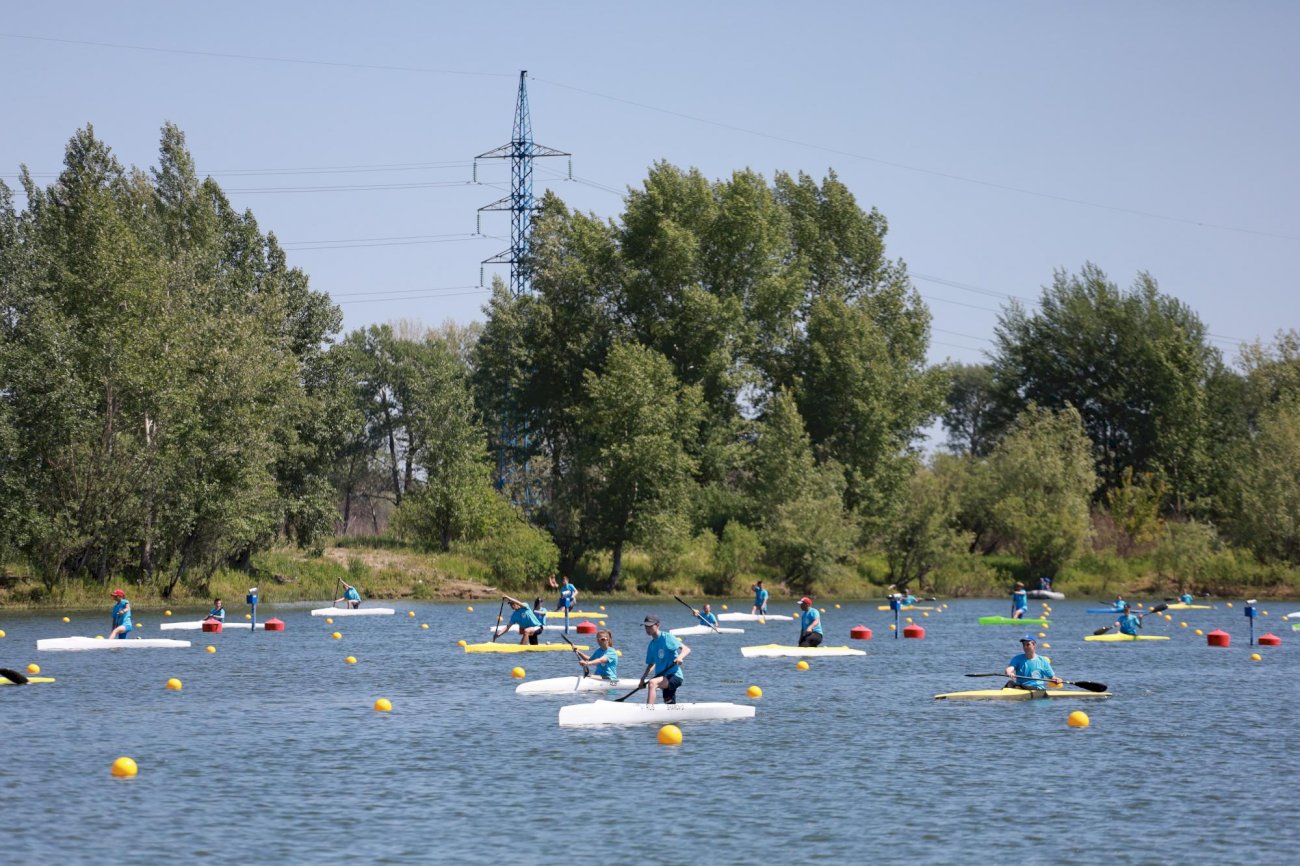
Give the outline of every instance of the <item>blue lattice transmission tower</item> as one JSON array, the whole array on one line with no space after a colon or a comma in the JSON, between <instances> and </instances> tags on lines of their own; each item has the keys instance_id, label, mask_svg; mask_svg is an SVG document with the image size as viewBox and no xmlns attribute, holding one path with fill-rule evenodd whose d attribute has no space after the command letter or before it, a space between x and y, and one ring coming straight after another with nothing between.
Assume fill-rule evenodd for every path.
<instances>
[{"instance_id":1,"label":"blue lattice transmission tower","mask_svg":"<svg viewBox=\"0 0 1300 866\"><path fill-rule=\"evenodd\" d=\"M527 270L527 258L532 216L535 206L532 187L533 159L540 157L569 157L568 153L537 144L533 141L527 94L525 70L520 73L512 141L475 157L474 176L477 181L477 159L510 159L512 168L511 194L479 209L481 230L481 214L485 211L509 211L511 215L511 243L510 248L482 261L484 265L507 263L511 265L509 288L515 297L529 293L530 282Z\"/></svg>"}]
</instances>

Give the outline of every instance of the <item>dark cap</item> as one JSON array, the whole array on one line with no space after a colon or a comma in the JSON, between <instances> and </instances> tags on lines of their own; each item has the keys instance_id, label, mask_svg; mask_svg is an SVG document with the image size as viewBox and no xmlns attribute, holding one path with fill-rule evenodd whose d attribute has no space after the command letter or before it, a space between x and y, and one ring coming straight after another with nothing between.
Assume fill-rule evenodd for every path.
<instances>
[{"instance_id":1,"label":"dark cap","mask_svg":"<svg viewBox=\"0 0 1300 866\"><path fill-rule=\"evenodd\" d=\"M648 625L660 625L660 619L657 615L651 614L647 614L643 621L643 626Z\"/></svg>"}]
</instances>

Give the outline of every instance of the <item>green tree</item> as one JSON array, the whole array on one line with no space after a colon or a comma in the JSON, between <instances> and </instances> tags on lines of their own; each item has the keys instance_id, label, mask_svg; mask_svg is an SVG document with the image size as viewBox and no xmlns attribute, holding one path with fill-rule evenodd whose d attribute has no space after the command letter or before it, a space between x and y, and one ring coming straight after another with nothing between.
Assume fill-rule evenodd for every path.
<instances>
[{"instance_id":1,"label":"green tree","mask_svg":"<svg viewBox=\"0 0 1300 866\"><path fill-rule=\"evenodd\" d=\"M945 368L948 383L942 420L948 435L947 446L953 453L981 457L987 455L995 442L999 424L997 399L994 388L993 371L989 365L954 363Z\"/></svg>"},{"instance_id":2,"label":"green tree","mask_svg":"<svg viewBox=\"0 0 1300 866\"><path fill-rule=\"evenodd\" d=\"M1225 497L1228 519L1225 528L1236 543L1248 548L1263 562L1282 562L1300 566L1300 401L1284 401L1267 407L1259 413L1254 434L1241 442L1234 453Z\"/></svg>"},{"instance_id":3,"label":"green tree","mask_svg":"<svg viewBox=\"0 0 1300 866\"><path fill-rule=\"evenodd\" d=\"M779 505L767 524L763 537L767 558L781 573L786 583L796 592L811 593L817 583L826 579L847 557L860 530L843 505L845 492L844 469L833 461L815 468L804 484L799 496Z\"/></svg>"},{"instance_id":4,"label":"green tree","mask_svg":"<svg viewBox=\"0 0 1300 866\"><path fill-rule=\"evenodd\" d=\"M963 459L946 455L936 455L929 466L919 466L894 499L882 522L881 542L888 562L890 581L901 590L914 581L920 590L932 573L955 559L964 558L972 543L972 535L957 528L960 498L969 472Z\"/></svg>"}]
</instances>

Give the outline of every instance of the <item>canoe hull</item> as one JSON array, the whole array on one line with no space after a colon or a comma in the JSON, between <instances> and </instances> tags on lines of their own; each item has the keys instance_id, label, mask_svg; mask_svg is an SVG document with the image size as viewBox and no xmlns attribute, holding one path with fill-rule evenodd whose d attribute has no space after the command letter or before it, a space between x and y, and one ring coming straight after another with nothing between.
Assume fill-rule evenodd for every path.
<instances>
[{"instance_id":1,"label":"canoe hull","mask_svg":"<svg viewBox=\"0 0 1300 866\"><path fill-rule=\"evenodd\" d=\"M181 621L179 622L169 622L163 623L159 626L161 630L200 630L204 621ZM248 630L253 628L253 624L249 622L228 622L223 624L223 631L238 630ZM258 623L255 628L260 630L265 628L263 623Z\"/></svg>"},{"instance_id":2,"label":"canoe hull","mask_svg":"<svg viewBox=\"0 0 1300 866\"><path fill-rule=\"evenodd\" d=\"M853 656L865 656L867 652L845 646L833 647L822 646L816 647L804 647L770 644L758 646L749 646L741 648L742 655L747 658L760 657L794 657L799 658Z\"/></svg>"},{"instance_id":3,"label":"canoe hull","mask_svg":"<svg viewBox=\"0 0 1300 866\"><path fill-rule=\"evenodd\" d=\"M718 634L743 634L745 630L740 628L719 627L715 629L708 626L700 625L698 626L682 627L669 630L670 634L677 636L707 635Z\"/></svg>"},{"instance_id":4,"label":"canoe hull","mask_svg":"<svg viewBox=\"0 0 1300 866\"><path fill-rule=\"evenodd\" d=\"M723 702L713 703L682 703L669 705L658 703L649 706L642 702L620 702L599 700L591 703L568 705L560 708L558 718L560 726L630 725L639 724L676 724L683 721L728 720L751 718L755 715L755 707Z\"/></svg>"},{"instance_id":5,"label":"canoe hull","mask_svg":"<svg viewBox=\"0 0 1300 866\"><path fill-rule=\"evenodd\" d=\"M1101 635L1089 635L1084 637L1084 641L1122 643L1132 643L1140 641L1164 641L1169 640L1169 636L1145 635L1128 635L1117 633L1109 633Z\"/></svg>"},{"instance_id":6,"label":"canoe hull","mask_svg":"<svg viewBox=\"0 0 1300 866\"><path fill-rule=\"evenodd\" d=\"M34 677L28 677L28 682L21 685L51 683L55 682L55 678L49 677L32 676ZM11 686L20 685L0 676L0 686Z\"/></svg>"},{"instance_id":7,"label":"canoe hull","mask_svg":"<svg viewBox=\"0 0 1300 866\"><path fill-rule=\"evenodd\" d=\"M755 622L778 621L792 621L793 617L786 615L777 614L759 615L735 612L721 613L717 616L720 622Z\"/></svg>"},{"instance_id":8,"label":"canoe hull","mask_svg":"<svg viewBox=\"0 0 1300 866\"><path fill-rule=\"evenodd\" d=\"M957 692L934 695L936 700L1002 700L1007 701L1089 699L1105 699L1111 697L1110 692L1094 692L1057 689L1037 690L1013 689L990 689Z\"/></svg>"},{"instance_id":9,"label":"canoe hull","mask_svg":"<svg viewBox=\"0 0 1300 866\"><path fill-rule=\"evenodd\" d=\"M1212 605L1174 603L1166 605L1166 610L1188 610L1213 609Z\"/></svg>"},{"instance_id":10,"label":"canoe hull","mask_svg":"<svg viewBox=\"0 0 1300 866\"><path fill-rule=\"evenodd\" d=\"M543 694L570 694L578 692L607 692L613 689L632 690L639 685L640 680L623 678L614 682L591 676L584 678L574 676L543 679L520 684L515 690L516 694L534 695Z\"/></svg>"},{"instance_id":11,"label":"canoe hull","mask_svg":"<svg viewBox=\"0 0 1300 866\"><path fill-rule=\"evenodd\" d=\"M192 642L169 639L102 639L86 637L69 637L37 640L37 651L80 651L103 650L114 651L153 648L189 648Z\"/></svg>"},{"instance_id":12,"label":"canoe hull","mask_svg":"<svg viewBox=\"0 0 1300 866\"><path fill-rule=\"evenodd\" d=\"M567 644L553 644L549 643L533 645L527 644L503 643L477 643L464 646L465 653L513 653L570 651L571 647ZM589 646L579 644L575 647L580 650L588 650Z\"/></svg>"},{"instance_id":13,"label":"canoe hull","mask_svg":"<svg viewBox=\"0 0 1300 866\"><path fill-rule=\"evenodd\" d=\"M393 615L396 610L389 608L368 608L342 609L330 607L311 610L311 616L318 616L336 617L345 616L370 616Z\"/></svg>"},{"instance_id":14,"label":"canoe hull","mask_svg":"<svg viewBox=\"0 0 1300 866\"><path fill-rule=\"evenodd\" d=\"M1027 597L1031 599L1042 600L1065 600L1066 597L1064 593L1050 590L1028 590Z\"/></svg>"},{"instance_id":15,"label":"canoe hull","mask_svg":"<svg viewBox=\"0 0 1300 866\"><path fill-rule=\"evenodd\" d=\"M1018 619L1010 617L1000 616L984 616L979 618L979 625L1050 625L1051 621L1043 618L1033 618L1027 617Z\"/></svg>"}]
</instances>

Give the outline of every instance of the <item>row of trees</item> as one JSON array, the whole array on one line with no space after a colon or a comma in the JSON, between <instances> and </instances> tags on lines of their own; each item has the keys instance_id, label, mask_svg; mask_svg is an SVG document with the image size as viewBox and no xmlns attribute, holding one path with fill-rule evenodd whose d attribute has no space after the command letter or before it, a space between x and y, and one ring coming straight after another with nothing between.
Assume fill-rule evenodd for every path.
<instances>
[{"instance_id":1,"label":"row of trees","mask_svg":"<svg viewBox=\"0 0 1300 866\"><path fill-rule=\"evenodd\" d=\"M246 213L235 213L213 180L198 180L178 129L165 127L157 170L124 170L88 127L70 141L61 177L42 190L24 173L25 209L0 184L0 555L22 556L47 580L120 574L173 587L285 538L315 546L327 531L365 521L433 549L470 545L504 583L521 583L607 557L604 585L620 588L628 549L648 554L653 578L671 576L704 549L718 587L758 568L802 589L846 575L865 551L882 554L894 582L924 581L945 570L981 570L981 554L1008 550L1035 570L1054 574L1081 552L1103 514L1129 553L1151 547L1175 527L1200 526L1274 560L1300 564L1300 335L1245 350L1239 372L1226 367L1195 314L1141 275L1132 290L1121 291L1093 266L1057 275L1033 313L1013 304L1003 315L987 365L928 366L929 315L902 263L885 257L885 217L862 209L838 179L778 174L771 183L747 170L716 182L666 164L655 165L616 221L574 212L548 194L535 217L529 266L534 292L517 298L497 284L481 327L372 326L337 338L341 316ZM951 453L923 457L921 431L942 416Z\"/></svg>"}]
</instances>

